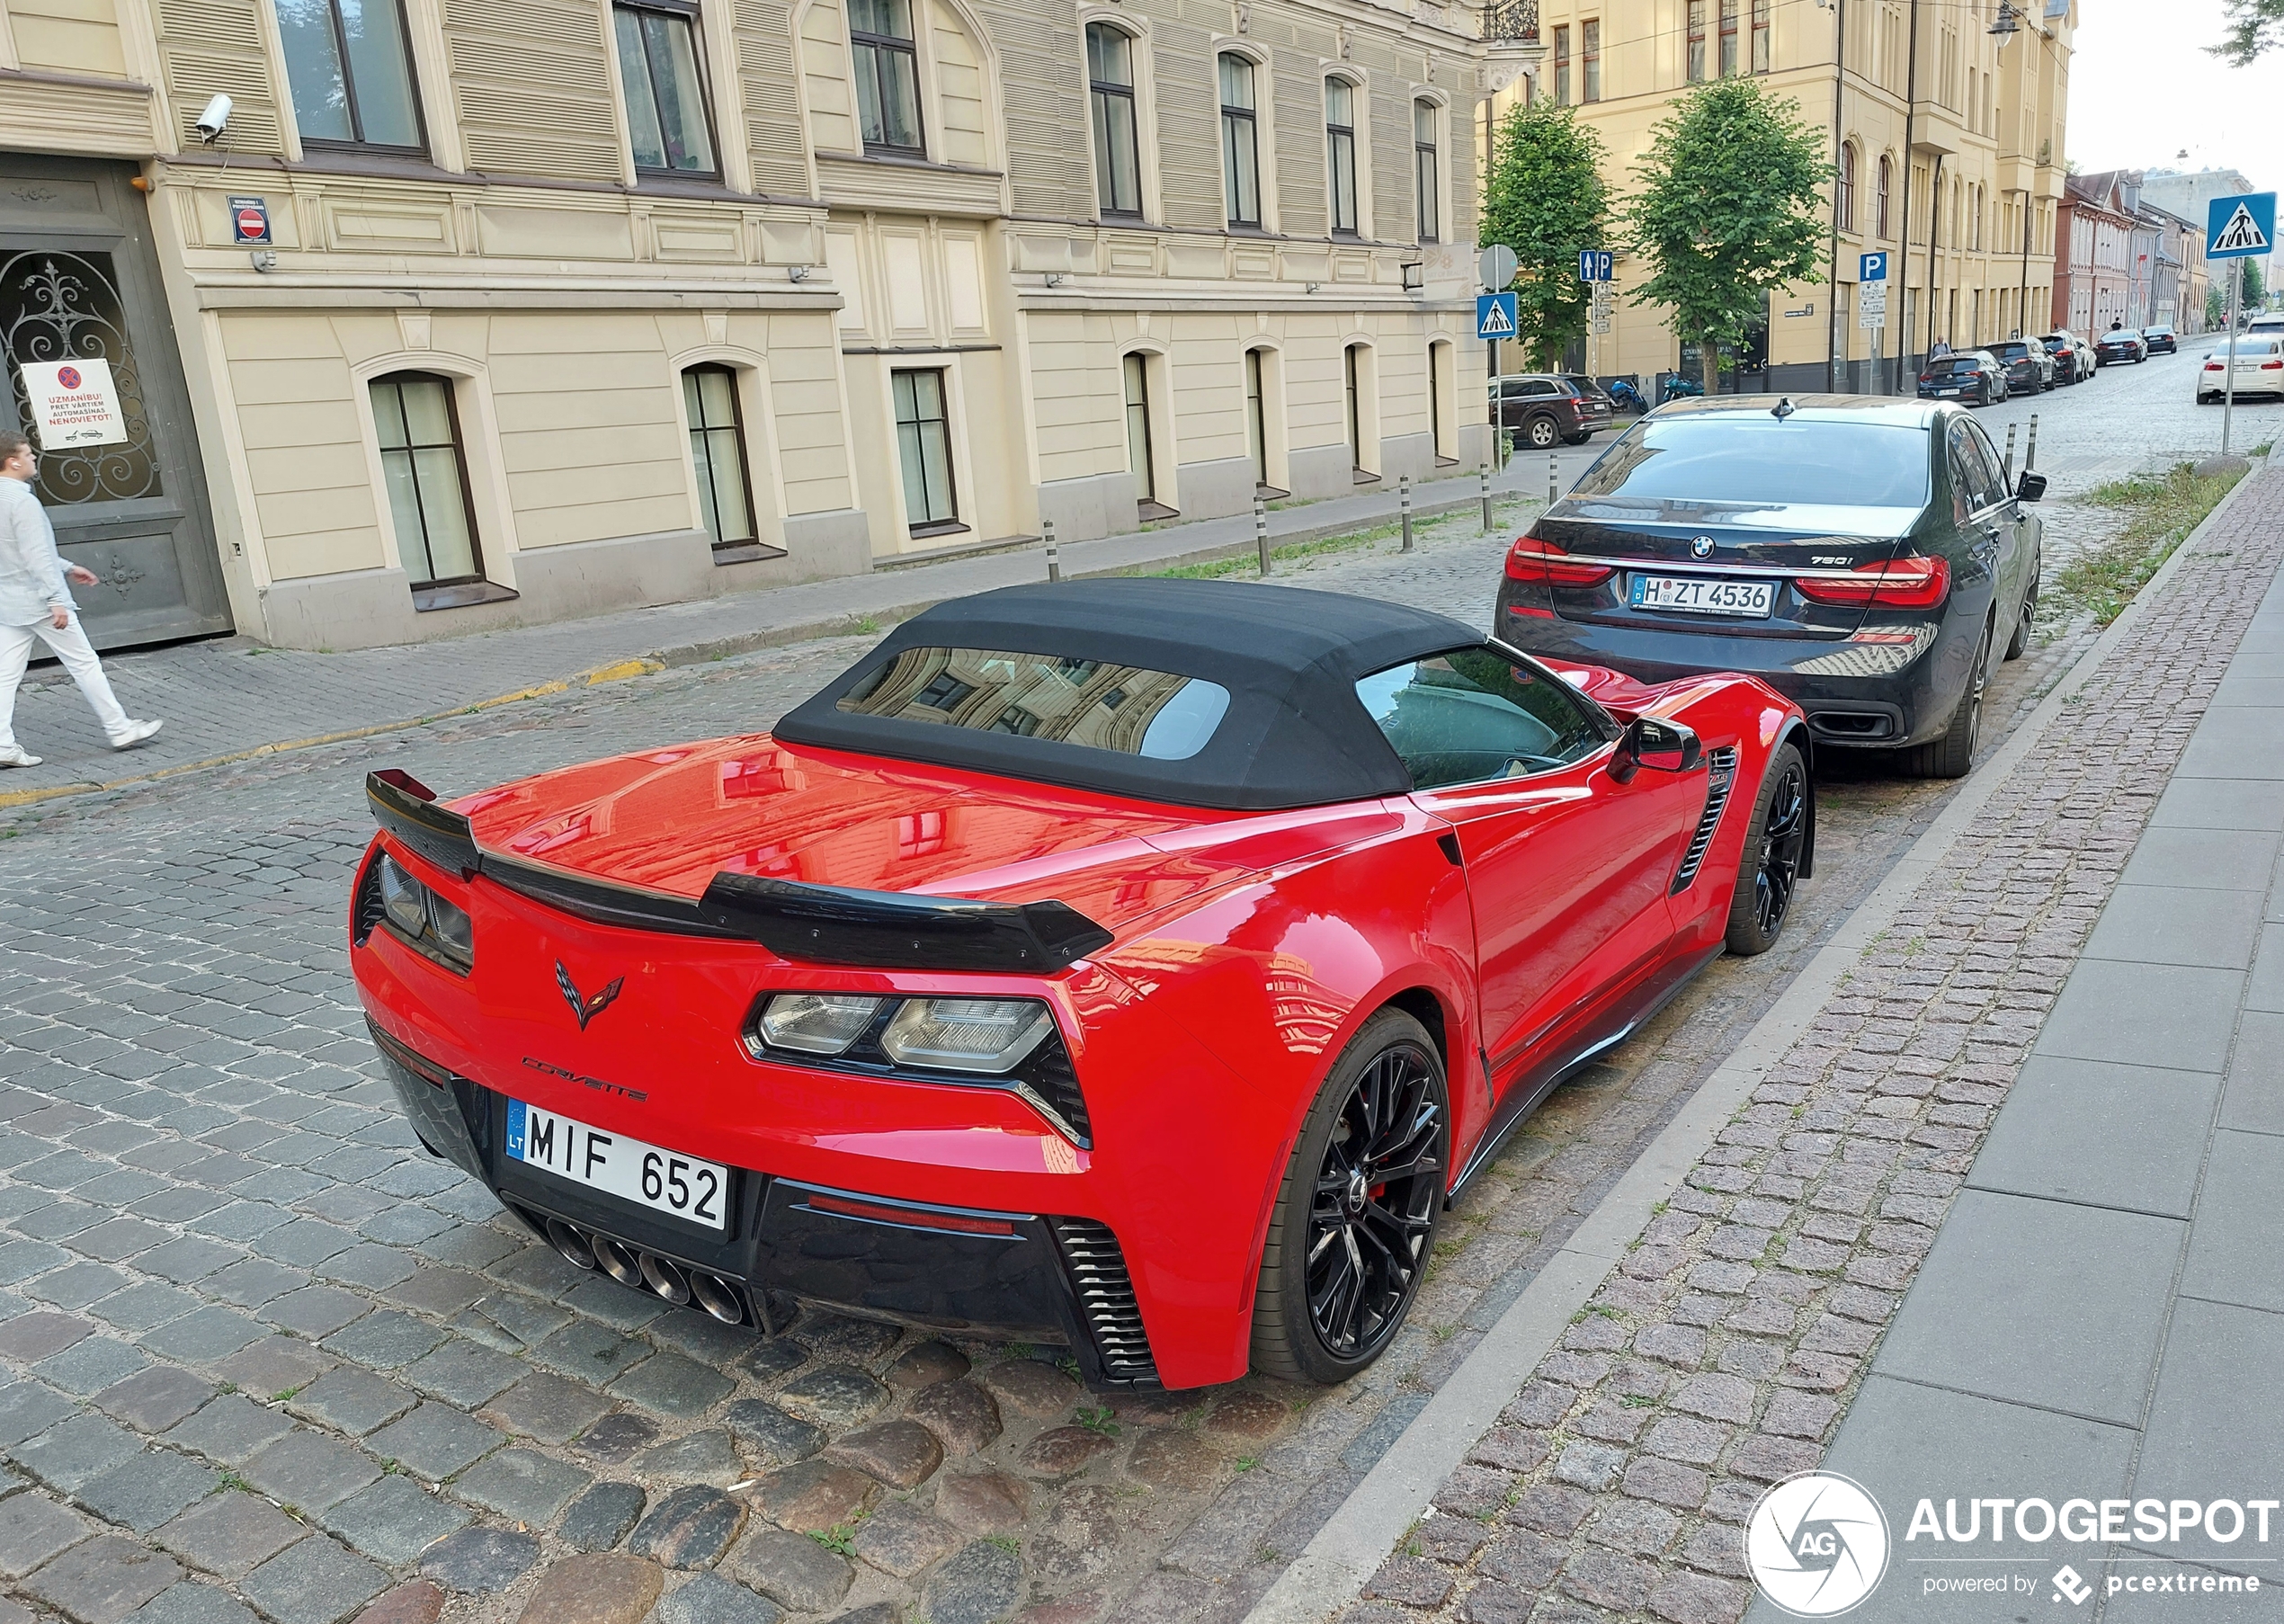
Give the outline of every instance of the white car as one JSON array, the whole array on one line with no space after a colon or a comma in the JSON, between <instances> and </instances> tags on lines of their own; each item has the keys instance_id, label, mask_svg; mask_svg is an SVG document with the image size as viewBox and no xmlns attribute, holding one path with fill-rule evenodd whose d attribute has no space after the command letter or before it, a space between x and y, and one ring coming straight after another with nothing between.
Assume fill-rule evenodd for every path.
<instances>
[{"instance_id":1,"label":"white car","mask_svg":"<svg viewBox=\"0 0 2284 1624\"><path fill-rule=\"evenodd\" d=\"M2196 379L2195 397L2199 405L2220 400L2228 383L2229 362L2233 358L2235 395L2238 399L2253 395L2284 396L2284 326L2271 331L2253 331L2238 336L2232 344L2206 352Z\"/></svg>"}]
</instances>

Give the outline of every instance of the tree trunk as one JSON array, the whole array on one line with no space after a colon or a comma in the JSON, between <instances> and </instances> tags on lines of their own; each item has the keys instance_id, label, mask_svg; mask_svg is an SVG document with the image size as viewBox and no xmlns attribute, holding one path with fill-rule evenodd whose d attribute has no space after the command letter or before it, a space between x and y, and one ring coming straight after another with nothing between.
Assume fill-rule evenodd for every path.
<instances>
[{"instance_id":1,"label":"tree trunk","mask_svg":"<svg viewBox=\"0 0 2284 1624\"><path fill-rule=\"evenodd\" d=\"M1700 339L1701 367L1705 391L1709 397L1719 392L1719 344L1712 339Z\"/></svg>"}]
</instances>

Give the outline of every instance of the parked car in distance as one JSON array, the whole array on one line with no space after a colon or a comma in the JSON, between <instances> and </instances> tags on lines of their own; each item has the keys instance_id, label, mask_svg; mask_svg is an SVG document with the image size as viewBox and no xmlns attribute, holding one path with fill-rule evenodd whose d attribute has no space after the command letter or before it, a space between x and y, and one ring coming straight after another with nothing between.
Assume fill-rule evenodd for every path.
<instances>
[{"instance_id":1,"label":"parked car in distance","mask_svg":"<svg viewBox=\"0 0 2284 1624\"><path fill-rule=\"evenodd\" d=\"M2138 329L2117 328L2101 333L2094 345L2097 365L2104 365L2131 361L2138 364L2147 359L2148 348Z\"/></svg>"},{"instance_id":2,"label":"parked car in distance","mask_svg":"<svg viewBox=\"0 0 2284 1624\"><path fill-rule=\"evenodd\" d=\"M1612 401L1589 377L1550 374L1525 374L1499 379L1499 425L1516 433L1516 443L1539 450L1550 449L1558 442L1575 445L1585 443L1597 430L1611 426L1616 415Z\"/></svg>"},{"instance_id":3,"label":"parked car in distance","mask_svg":"<svg viewBox=\"0 0 2284 1624\"><path fill-rule=\"evenodd\" d=\"M2007 399L2011 391L2003 366L1987 350L1958 352L1929 360L1919 379L1917 394L1923 398L1959 400L1964 404L1985 406Z\"/></svg>"},{"instance_id":4,"label":"parked car in distance","mask_svg":"<svg viewBox=\"0 0 2284 1624\"><path fill-rule=\"evenodd\" d=\"M2041 344L2022 340L2012 340L1994 344L1989 348L2002 366L2010 394L2048 393L2056 386L2056 362Z\"/></svg>"},{"instance_id":5,"label":"parked car in distance","mask_svg":"<svg viewBox=\"0 0 2284 1624\"><path fill-rule=\"evenodd\" d=\"M2044 336L2039 342L2056 360L2058 383L2074 384L2094 375L2096 363L2091 346L2082 338L2065 329L2059 329Z\"/></svg>"},{"instance_id":6,"label":"parked car in distance","mask_svg":"<svg viewBox=\"0 0 2284 1624\"><path fill-rule=\"evenodd\" d=\"M1753 674L1802 708L1818 748L1900 750L1899 765L1917 776L1958 777L1968 772L1979 736L1983 696L1994 660L2023 654L2038 592L2043 525L2025 506L2044 494L2045 477L2027 471L2012 484L1984 429L1956 405L1851 396L1762 397L1670 404L1632 426L1512 546L1498 593L1494 635L1543 657L1614 667L1646 683L1728 670Z\"/></svg>"},{"instance_id":7,"label":"parked car in distance","mask_svg":"<svg viewBox=\"0 0 2284 1624\"><path fill-rule=\"evenodd\" d=\"M2163 324L2147 326L2140 330L2144 338L2147 353L2164 352L2168 354L2178 353L2178 340L2174 328Z\"/></svg>"},{"instance_id":8,"label":"parked car in distance","mask_svg":"<svg viewBox=\"0 0 2284 1624\"><path fill-rule=\"evenodd\" d=\"M2206 354L2195 381L2195 399L2199 405L2220 401L2229 390L2231 362L2234 370L2233 392L2238 400L2253 395L2284 396L2284 328L2242 335Z\"/></svg>"}]
</instances>

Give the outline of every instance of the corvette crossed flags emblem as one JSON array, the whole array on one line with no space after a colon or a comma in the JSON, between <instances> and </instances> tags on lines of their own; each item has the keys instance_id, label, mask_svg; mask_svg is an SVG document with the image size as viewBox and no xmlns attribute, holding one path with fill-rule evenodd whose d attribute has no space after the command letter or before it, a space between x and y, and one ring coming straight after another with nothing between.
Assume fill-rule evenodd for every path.
<instances>
[{"instance_id":1,"label":"corvette crossed flags emblem","mask_svg":"<svg viewBox=\"0 0 2284 1624\"><path fill-rule=\"evenodd\" d=\"M557 984L583 1032L593 1019L616 1000L623 987L624 977L615 978L590 998L584 999L564 964L558 959L555 966Z\"/></svg>"}]
</instances>

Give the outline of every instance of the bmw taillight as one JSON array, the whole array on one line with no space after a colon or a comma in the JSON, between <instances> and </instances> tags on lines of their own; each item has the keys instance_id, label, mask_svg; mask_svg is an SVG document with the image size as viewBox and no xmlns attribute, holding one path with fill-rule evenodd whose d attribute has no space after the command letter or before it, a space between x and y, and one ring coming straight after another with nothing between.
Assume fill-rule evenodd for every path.
<instances>
[{"instance_id":1,"label":"bmw taillight","mask_svg":"<svg viewBox=\"0 0 2284 1624\"><path fill-rule=\"evenodd\" d=\"M1941 604L1948 593L1949 568L1947 559L1916 556L1886 561L1875 561L1856 567L1847 576L1797 577L1793 585L1802 597L1816 603L1846 606L1874 606L1896 609L1927 609Z\"/></svg>"},{"instance_id":2,"label":"bmw taillight","mask_svg":"<svg viewBox=\"0 0 2284 1624\"><path fill-rule=\"evenodd\" d=\"M1557 545L1527 532L1517 539L1507 558L1504 571L1510 579L1527 584L1568 587L1586 587L1599 584L1614 574L1614 567L1576 559Z\"/></svg>"},{"instance_id":3,"label":"bmw taillight","mask_svg":"<svg viewBox=\"0 0 2284 1624\"><path fill-rule=\"evenodd\" d=\"M2225 370L2223 363L2217 361L2208 361L2203 369L2208 371Z\"/></svg>"},{"instance_id":4,"label":"bmw taillight","mask_svg":"<svg viewBox=\"0 0 2284 1624\"><path fill-rule=\"evenodd\" d=\"M2260 370L2284 370L2284 361L2271 361L2267 362L2261 363Z\"/></svg>"}]
</instances>

